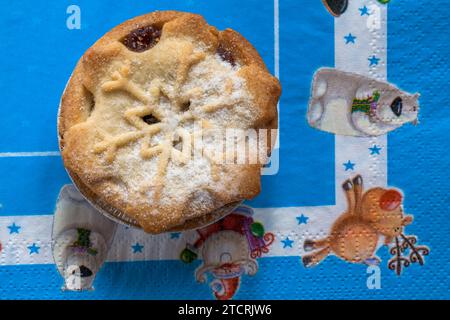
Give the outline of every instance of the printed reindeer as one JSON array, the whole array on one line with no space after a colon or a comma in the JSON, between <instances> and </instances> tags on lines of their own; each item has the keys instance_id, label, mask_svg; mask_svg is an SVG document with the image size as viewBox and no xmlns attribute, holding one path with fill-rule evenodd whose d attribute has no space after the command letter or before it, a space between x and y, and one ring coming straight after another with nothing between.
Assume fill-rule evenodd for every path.
<instances>
[{"instance_id":1,"label":"printed reindeer","mask_svg":"<svg viewBox=\"0 0 450 320\"><path fill-rule=\"evenodd\" d=\"M302 257L302 262L307 267L315 266L332 253L344 260L353 263L363 263L368 265L379 264L380 260L375 254L380 237L384 236L384 243L388 246L394 239L398 245L399 238L411 240L411 237L403 235L403 229L412 222L413 218L409 215L404 215L402 204L402 193L395 189L386 189L378 187L372 188L364 192L362 176L358 175L352 180L345 181L342 186L346 196L348 208L333 224L329 236L323 239L313 240L308 239L304 243L304 251L314 251ZM423 258L419 254L427 255L429 251L427 247L413 247L416 241L405 241L402 252L409 246L413 252L414 257L410 261L423 263ZM400 256L400 265L406 259L404 266L409 266L409 259ZM391 250L391 254L399 255L401 250ZM400 274L401 266L396 265L398 274ZM391 265L396 263L390 262L389 268L394 269Z\"/></svg>"}]
</instances>

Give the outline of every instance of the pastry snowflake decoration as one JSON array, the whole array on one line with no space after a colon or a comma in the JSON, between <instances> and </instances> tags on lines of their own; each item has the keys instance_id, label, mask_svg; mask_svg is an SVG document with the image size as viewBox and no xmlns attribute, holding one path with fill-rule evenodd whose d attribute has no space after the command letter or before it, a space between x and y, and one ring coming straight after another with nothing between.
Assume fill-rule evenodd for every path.
<instances>
[{"instance_id":1,"label":"pastry snowflake decoration","mask_svg":"<svg viewBox=\"0 0 450 320\"><path fill-rule=\"evenodd\" d=\"M225 163L216 157L218 141L213 139L214 133L223 132L227 129L276 129L277 119L276 105L280 94L279 82L268 73L266 67L253 47L237 33L229 29L221 32L210 26L198 15L176 12L156 12L129 20L109 32L87 51L77 66L64 94L61 104L59 122L60 143L65 166L80 190L94 202L107 204L101 207L107 211L118 211L134 219L148 232L158 233L185 226L198 226L218 217L212 213L223 207L255 196L260 190L260 169L263 163ZM238 156L232 148L232 158ZM258 139L263 138L257 130Z\"/></svg>"},{"instance_id":2,"label":"pastry snowflake decoration","mask_svg":"<svg viewBox=\"0 0 450 320\"><path fill-rule=\"evenodd\" d=\"M188 105L187 101L189 96L184 99L179 97L181 83L185 80L188 69L184 67L178 72L176 85L175 96L165 93L159 81L154 81L149 89L150 97L142 90L129 80L129 68L125 66L113 74L113 80L105 83L101 88L106 92L123 89L144 105L126 110L123 114L124 118L138 130L113 136L102 131L103 141L95 146L94 153L107 152L107 161L113 161L118 148L138 140L143 140L141 147L140 154L143 159L147 159L160 156L156 176L158 180L156 184L155 199L159 198L164 176L170 160L183 164L191 160L191 148L197 132L191 133L177 125L197 119L192 111L186 110ZM162 95L167 98L174 107L173 114L165 116L163 112L158 112L157 105ZM226 103L200 106L204 112L213 112L226 107L230 107L236 101L230 101ZM189 67L205 58L203 54L187 55L187 60L180 65ZM159 133L163 133L163 139L154 146L150 146L150 138ZM215 160L205 152L204 153L211 165L215 167ZM181 137L182 145L181 152L174 146ZM204 119L201 123L206 127L211 127ZM227 93L231 94L231 83ZM218 177L213 174L215 181Z\"/></svg>"}]
</instances>

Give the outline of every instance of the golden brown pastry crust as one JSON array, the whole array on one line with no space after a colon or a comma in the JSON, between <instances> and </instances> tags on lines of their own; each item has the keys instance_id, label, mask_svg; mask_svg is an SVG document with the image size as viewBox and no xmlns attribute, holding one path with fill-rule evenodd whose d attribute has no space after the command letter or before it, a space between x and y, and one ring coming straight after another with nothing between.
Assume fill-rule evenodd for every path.
<instances>
[{"instance_id":1,"label":"golden brown pastry crust","mask_svg":"<svg viewBox=\"0 0 450 320\"><path fill-rule=\"evenodd\" d=\"M124 213L106 203L86 186L72 171L70 175L73 182L77 187L83 196L89 200L92 205L112 219L127 225L140 228L141 227L138 222ZM206 214L192 219L187 220L181 225L176 226L168 230L168 232L176 232L196 229L213 223L225 216L242 203L242 201L238 201L229 203Z\"/></svg>"},{"instance_id":2,"label":"golden brown pastry crust","mask_svg":"<svg viewBox=\"0 0 450 320\"><path fill-rule=\"evenodd\" d=\"M200 106L208 118L206 122L218 124L222 128L229 124L234 128L277 128L277 103L281 90L278 80L270 75L256 50L238 33L230 29L221 32L206 23L202 17L194 14L171 11L164 11L147 14L127 21L111 30L96 42L81 58L74 71L61 100L58 129L62 154L65 166L79 188L87 190L84 194L108 204L135 219L147 232L156 233L191 226L196 226L213 219L212 212L225 205L252 198L260 192L260 164L226 165L213 166L219 177L211 180L192 190L184 190L179 196L165 195L166 184L180 177L165 177L173 170L176 157L182 160L182 154L172 151L172 157L166 153L167 162L162 163L165 148L139 147L142 159L128 158L139 139L154 138L162 131L158 124L153 126L155 132L149 133L140 120L133 116L147 108L156 114L160 104L161 91L169 89L170 103L176 105L185 87L192 85L202 88L202 82L191 75L195 66L199 72L210 63L213 71L234 73L230 93L244 92L236 102L223 108L215 106ZM132 52L120 41L132 31L151 25L162 28L161 40L152 48L143 52ZM157 158L158 162L151 168L160 175L162 183L153 177L148 185L151 195L130 186L142 177L129 168L123 168L130 163L146 162ZM237 66L225 67L216 61L218 47L232 54ZM146 93L158 89L158 106L150 108L152 99ZM155 78L162 83L152 87ZM122 86L117 80L125 79L126 84ZM156 146L164 146L162 139ZM159 197L158 192L164 196L165 201ZM177 91L171 87L179 85ZM189 171L189 164L183 163ZM212 166L210 176L214 175ZM220 119L215 115L221 113ZM201 118L197 112L196 117Z\"/></svg>"}]
</instances>

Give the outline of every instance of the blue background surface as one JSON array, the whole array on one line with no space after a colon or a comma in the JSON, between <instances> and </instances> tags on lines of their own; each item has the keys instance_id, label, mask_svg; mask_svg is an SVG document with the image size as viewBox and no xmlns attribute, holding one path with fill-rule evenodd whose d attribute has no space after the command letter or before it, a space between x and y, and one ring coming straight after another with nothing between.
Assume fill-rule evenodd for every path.
<instances>
[{"instance_id":1,"label":"blue background surface","mask_svg":"<svg viewBox=\"0 0 450 320\"><path fill-rule=\"evenodd\" d=\"M260 268L255 277L243 277L241 287L235 298L317 299L356 298L414 298L450 298L449 249L450 222L447 216L449 200L449 113L446 104L449 90L450 48L449 24L444 1L393 1L388 8L388 79L405 90L421 92L421 125L416 128L407 126L389 134L389 184L400 187L405 193L405 211L414 215L415 221L406 232L418 235L420 242L430 246L431 252L424 267L411 266L399 277L382 266L382 290L368 290L366 284L367 275L365 266L349 264L335 258L329 258L314 269L304 269L297 256L258 259ZM75 1L82 9L82 30L69 30L65 27L66 9L72 1L35 1L3 2L0 17L0 90L3 94L3 105L0 112L0 152L35 151L57 151L55 120L58 102L66 82L78 58L96 39L116 24L128 18L157 9L173 9L197 12L205 16L208 22L220 28L230 27L239 31L255 45L273 72L273 1L209 1L207 6L197 1L117 1L113 4L106 1ZM256 207L321 205L334 204L334 137L309 128L304 117L312 73L317 67L334 65L334 39L333 20L320 2L280 1L280 68L283 94L280 106L281 132L280 172L277 176L263 177L263 194L251 204ZM178 261L107 263L97 277L95 291L80 294L60 292L62 281L54 265L0 266L0 298L131 298L212 299L210 287L194 283L195 264L187 266ZM46 158L0 158L0 215L51 214L59 187L68 181L59 157ZM389 257L384 247L378 254L385 262Z\"/></svg>"}]
</instances>

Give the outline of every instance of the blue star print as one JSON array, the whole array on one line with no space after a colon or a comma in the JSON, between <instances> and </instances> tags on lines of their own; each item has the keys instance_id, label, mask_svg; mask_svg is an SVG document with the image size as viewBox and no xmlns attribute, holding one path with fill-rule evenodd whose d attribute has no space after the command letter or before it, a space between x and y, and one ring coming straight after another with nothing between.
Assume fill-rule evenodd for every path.
<instances>
[{"instance_id":1,"label":"blue star print","mask_svg":"<svg viewBox=\"0 0 450 320\"><path fill-rule=\"evenodd\" d=\"M344 36L344 38L346 42L346 44L353 43L353 44L355 43L355 39L358 37L352 35L350 32L347 36Z\"/></svg>"},{"instance_id":2,"label":"blue star print","mask_svg":"<svg viewBox=\"0 0 450 320\"><path fill-rule=\"evenodd\" d=\"M290 238L286 237L285 240L280 241L283 243L283 248L287 248L288 247L292 248L292 245L294 241L289 239Z\"/></svg>"},{"instance_id":3,"label":"blue star print","mask_svg":"<svg viewBox=\"0 0 450 320\"><path fill-rule=\"evenodd\" d=\"M370 65L368 66L371 66L378 65L378 64L380 60L381 59L377 58L374 54L372 57L368 58Z\"/></svg>"},{"instance_id":4,"label":"blue star print","mask_svg":"<svg viewBox=\"0 0 450 320\"><path fill-rule=\"evenodd\" d=\"M37 243L33 243L32 245L27 247L30 251L29 253L30 255L34 253L37 254L39 254L40 247L35 244Z\"/></svg>"},{"instance_id":5,"label":"blue star print","mask_svg":"<svg viewBox=\"0 0 450 320\"><path fill-rule=\"evenodd\" d=\"M19 226L14 223L11 225L6 227L10 230L9 233L11 234L16 233L18 234L21 227L22 226Z\"/></svg>"},{"instance_id":6,"label":"blue star print","mask_svg":"<svg viewBox=\"0 0 450 320\"><path fill-rule=\"evenodd\" d=\"M299 225L302 224L307 224L309 217L308 217L303 214L300 216L296 217L297 220Z\"/></svg>"},{"instance_id":7,"label":"blue star print","mask_svg":"<svg viewBox=\"0 0 450 320\"><path fill-rule=\"evenodd\" d=\"M365 6L361 8L359 8L360 14L362 16L366 15L369 16L370 14L368 9L367 6L363 5Z\"/></svg>"},{"instance_id":8,"label":"blue star print","mask_svg":"<svg viewBox=\"0 0 450 320\"><path fill-rule=\"evenodd\" d=\"M138 242L134 245L130 247L133 249L133 253L143 252L142 251L142 250L144 246L139 244Z\"/></svg>"},{"instance_id":9,"label":"blue star print","mask_svg":"<svg viewBox=\"0 0 450 320\"><path fill-rule=\"evenodd\" d=\"M178 239L180 237L180 233L176 232L178 233L171 233L170 236L171 239Z\"/></svg>"},{"instance_id":10,"label":"blue star print","mask_svg":"<svg viewBox=\"0 0 450 320\"><path fill-rule=\"evenodd\" d=\"M354 166L357 164L353 163L349 160L348 162L342 164L345 166L345 171L352 170L354 170Z\"/></svg>"},{"instance_id":11,"label":"blue star print","mask_svg":"<svg viewBox=\"0 0 450 320\"><path fill-rule=\"evenodd\" d=\"M377 145L372 146L374 147L368 148L371 152L370 154L373 155L377 154L379 155L382 148L377 146Z\"/></svg>"}]
</instances>

